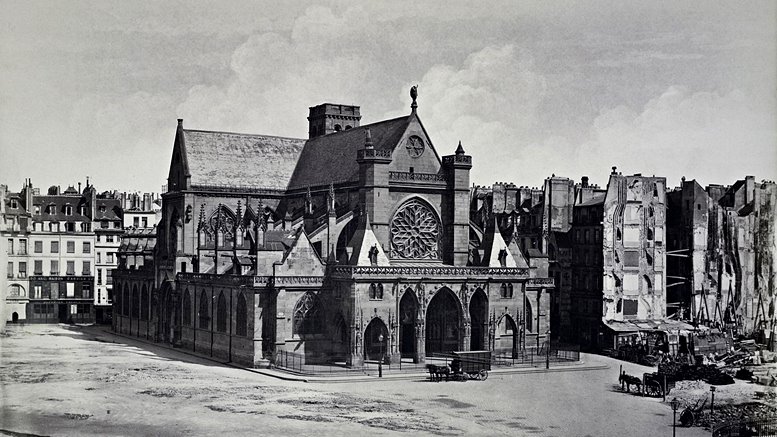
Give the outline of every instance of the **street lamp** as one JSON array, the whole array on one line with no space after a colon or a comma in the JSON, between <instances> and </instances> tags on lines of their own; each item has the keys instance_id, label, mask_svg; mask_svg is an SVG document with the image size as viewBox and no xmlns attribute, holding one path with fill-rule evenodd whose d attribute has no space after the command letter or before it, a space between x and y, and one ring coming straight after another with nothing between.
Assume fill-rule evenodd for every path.
<instances>
[{"instance_id":1,"label":"street lamp","mask_svg":"<svg viewBox=\"0 0 777 437\"><path fill-rule=\"evenodd\" d=\"M673 411L673 437L676 437L676 413L679 407L680 403L680 402L677 398L673 398L671 402L671 406Z\"/></svg>"},{"instance_id":2,"label":"street lamp","mask_svg":"<svg viewBox=\"0 0 777 437\"><path fill-rule=\"evenodd\" d=\"M716 390L716 387L712 385L710 386L711 396L711 401L710 412L711 414L714 413L714 394Z\"/></svg>"},{"instance_id":3,"label":"street lamp","mask_svg":"<svg viewBox=\"0 0 777 437\"><path fill-rule=\"evenodd\" d=\"M380 360L378 366L379 378L382 378L382 373L383 355L383 343L384 337L382 333L380 333L378 339L379 339L381 355L380 353Z\"/></svg>"}]
</instances>

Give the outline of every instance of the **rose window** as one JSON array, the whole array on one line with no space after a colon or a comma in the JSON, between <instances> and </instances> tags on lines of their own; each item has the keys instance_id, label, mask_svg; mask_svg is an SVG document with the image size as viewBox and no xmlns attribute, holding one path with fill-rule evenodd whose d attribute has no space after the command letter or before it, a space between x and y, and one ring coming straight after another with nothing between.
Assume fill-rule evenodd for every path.
<instances>
[{"instance_id":1,"label":"rose window","mask_svg":"<svg viewBox=\"0 0 777 437\"><path fill-rule=\"evenodd\" d=\"M391 223L391 258L396 259L427 259L436 260L441 258L440 250L441 226L436 214L425 204L417 200L411 200L400 207L396 213Z\"/></svg>"}]
</instances>

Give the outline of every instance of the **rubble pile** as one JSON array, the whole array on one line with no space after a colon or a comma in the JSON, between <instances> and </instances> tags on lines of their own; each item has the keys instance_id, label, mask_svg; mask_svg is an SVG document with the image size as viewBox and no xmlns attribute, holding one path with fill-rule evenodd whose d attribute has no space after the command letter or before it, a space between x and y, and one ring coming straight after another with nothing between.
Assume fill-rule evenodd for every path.
<instances>
[{"instance_id":1,"label":"rubble pile","mask_svg":"<svg viewBox=\"0 0 777 437\"><path fill-rule=\"evenodd\" d=\"M737 405L726 405L716 406L714 412L707 410L700 413L696 421L695 425L710 429L720 423L737 421L758 420L770 418L777 418L777 409L771 406L764 404L755 402Z\"/></svg>"},{"instance_id":2,"label":"rubble pile","mask_svg":"<svg viewBox=\"0 0 777 437\"><path fill-rule=\"evenodd\" d=\"M692 365L677 363L664 363L659 366L659 372L667 375L667 379L671 381L696 380L702 380L713 385L725 385L734 383L734 379L715 365Z\"/></svg>"}]
</instances>

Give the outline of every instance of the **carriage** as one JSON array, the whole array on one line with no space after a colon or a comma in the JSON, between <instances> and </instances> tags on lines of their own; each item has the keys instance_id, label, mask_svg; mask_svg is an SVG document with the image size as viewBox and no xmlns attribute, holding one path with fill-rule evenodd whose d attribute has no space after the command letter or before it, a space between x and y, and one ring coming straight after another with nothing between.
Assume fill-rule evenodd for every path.
<instances>
[{"instance_id":1,"label":"carriage","mask_svg":"<svg viewBox=\"0 0 777 437\"><path fill-rule=\"evenodd\" d=\"M451 364L451 373L454 378L459 378L465 381L469 379L484 380L488 379L488 371L491 370L491 351L462 351L452 353L455 357ZM456 365L457 359L460 365Z\"/></svg>"},{"instance_id":2,"label":"carriage","mask_svg":"<svg viewBox=\"0 0 777 437\"><path fill-rule=\"evenodd\" d=\"M644 373L642 382L644 395L648 396L657 397L666 396L675 386L675 380L672 378L667 378L665 374L658 372L654 372L652 373Z\"/></svg>"},{"instance_id":3,"label":"carriage","mask_svg":"<svg viewBox=\"0 0 777 437\"><path fill-rule=\"evenodd\" d=\"M488 377L488 371L491 370L491 351L461 351L459 352L453 352L453 357L449 364L442 366L431 364L427 364L431 379L439 381L444 377L446 381L450 379L462 381L466 381L471 379L478 380L486 380Z\"/></svg>"}]
</instances>

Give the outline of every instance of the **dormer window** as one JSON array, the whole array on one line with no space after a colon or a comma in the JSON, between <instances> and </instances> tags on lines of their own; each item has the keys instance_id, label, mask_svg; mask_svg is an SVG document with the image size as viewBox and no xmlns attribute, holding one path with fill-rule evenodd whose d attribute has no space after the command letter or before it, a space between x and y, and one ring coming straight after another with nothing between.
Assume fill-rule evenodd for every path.
<instances>
[{"instance_id":1,"label":"dormer window","mask_svg":"<svg viewBox=\"0 0 777 437\"><path fill-rule=\"evenodd\" d=\"M10 204L11 208L15 208L14 209L18 208L18 203L17 199L11 199Z\"/></svg>"},{"instance_id":2,"label":"dormer window","mask_svg":"<svg viewBox=\"0 0 777 437\"><path fill-rule=\"evenodd\" d=\"M46 213L49 214L53 215L56 214L56 206L53 204L51 204L47 206Z\"/></svg>"},{"instance_id":3,"label":"dormer window","mask_svg":"<svg viewBox=\"0 0 777 437\"><path fill-rule=\"evenodd\" d=\"M101 213L105 213L106 212L106 208L105 205L101 205L99 208L99 210Z\"/></svg>"},{"instance_id":4,"label":"dormer window","mask_svg":"<svg viewBox=\"0 0 777 437\"><path fill-rule=\"evenodd\" d=\"M41 213L41 206L39 205L34 205L34 214L36 215L40 215Z\"/></svg>"},{"instance_id":5,"label":"dormer window","mask_svg":"<svg viewBox=\"0 0 777 437\"><path fill-rule=\"evenodd\" d=\"M70 205L65 205L64 210L66 216L71 216L73 213L72 206Z\"/></svg>"}]
</instances>

